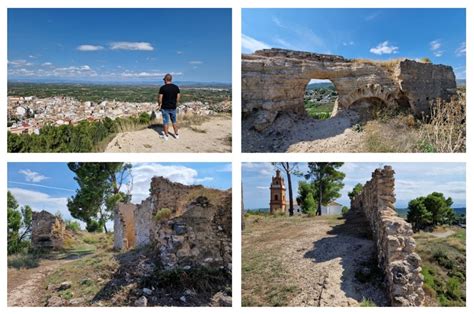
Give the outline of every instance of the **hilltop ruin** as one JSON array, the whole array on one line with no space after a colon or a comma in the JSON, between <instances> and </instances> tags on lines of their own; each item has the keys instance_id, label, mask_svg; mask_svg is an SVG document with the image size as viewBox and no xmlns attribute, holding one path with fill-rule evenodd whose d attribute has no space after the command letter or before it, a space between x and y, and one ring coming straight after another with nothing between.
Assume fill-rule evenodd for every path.
<instances>
[{"instance_id":1,"label":"hilltop ruin","mask_svg":"<svg viewBox=\"0 0 474 314\"><path fill-rule=\"evenodd\" d=\"M372 174L372 179L365 184L362 191L351 200L351 214L358 216L362 215L367 218L377 246L379 268L384 272L387 290L392 306L421 306L424 300L423 279L421 272L421 259L415 251L416 243L412 236L413 232L411 225L398 215L395 210L395 182L393 169L388 165L381 169L376 169Z\"/></svg>"},{"instance_id":2,"label":"hilltop ruin","mask_svg":"<svg viewBox=\"0 0 474 314\"><path fill-rule=\"evenodd\" d=\"M164 269L187 268L198 266L223 267L230 269L232 256L231 246L232 238L232 195L231 190L224 191L206 188L200 185L187 186L179 183L174 183L163 177L154 177L151 182L150 191L150 196L139 204L119 204L115 212L114 227L114 248L118 250L126 250L150 245L159 253L161 265Z\"/></svg>"},{"instance_id":3,"label":"hilltop ruin","mask_svg":"<svg viewBox=\"0 0 474 314\"><path fill-rule=\"evenodd\" d=\"M65 225L62 219L44 210L40 212L32 212L32 218L31 241L33 248L38 249L51 249L55 250L63 248L65 233Z\"/></svg>"},{"instance_id":4,"label":"hilltop ruin","mask_svg":"<svg viewBox=\"0 0 474 314\"><path fill-rule=\"evenodd\" d=\"M455 93L456 87L455 76L452 67L403 59L388 61L352 60L339 56L278 49L263 49L249 55L242 55L242 103L243 127L261 132L277 123L278 117L286 115L295 119L307 117L304 106L304 95L307 84L312 79L327 79L332 81L339 96L333 109L332 116L345 111L373 105L389 108L401 107L410 110L416 117L429 112L430 102L438 98L447 100Z\"/></svg>"}]
</instances>

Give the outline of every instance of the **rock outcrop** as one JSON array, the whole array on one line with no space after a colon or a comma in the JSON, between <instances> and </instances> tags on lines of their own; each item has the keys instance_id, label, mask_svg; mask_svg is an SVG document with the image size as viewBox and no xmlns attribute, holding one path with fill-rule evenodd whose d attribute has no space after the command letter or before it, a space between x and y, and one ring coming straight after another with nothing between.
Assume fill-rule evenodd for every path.
<instances>
[{"instance_id":1,"label":"rock outcrop","mask_svg":"<svg viewBox=\"0 0 474 314\"><path fill-rule=\"evenodd\" d=\"M32 212L32 218L31 241L33 248L38 249L61 249L63 246L65 235L65 225L62 219L44 210L40 212Z\"/></svg>"},{"instance_id":2,"label":"rock outcrop","mask_svg":"<svg viewBox=\"0 0 474 314\"><path fill-rule=\"evenodd\" d=\"M411 225L396 214L395 207L395 196L394 189L395 185L394 172L390 166L386 166L382 169L376 169L372 174L372 179L365 184L362 191L351 200L351 214L365 215L369 223L377 245L379 265L384 274L389 297L393 306L421 306L424 300L423 279L421 272L421 259L415 251L416 243L412 236L413 232Z\"/></svg>"},{"instance_id":3,"label":"rock outcrop","mask_svg":"<svg viewBox=\"0 0 474 314\"><path fill-rule=\"evenodd\" d=\"M306 116L304 105L304 95L306 86L311 79L328 79L332 81L339 96L333 111L333 115L350 108L373 103L381 103L388 108L404 107L409 108L416 116L429 111L430 101L437 98L448 99L454 92L456 88L455 76L453 70L450 66L422 63L406 59L387 61L353 60L346 59L340 56L319 54L278 49L264 49L249 55L242 55L242 111L244 120L251 120L250 127L258 131L262 131L270 126L280 114L287 114L298 117Z\"/></svg>"},{"instance_id":4,"label":"rock outcrop","mask_svg":"<svg viewBox=\"0 0 474 314\"><path fill-rule=\"evenodd\" d=\"M225 267L230 269L232 254L231 248L232 228L232 194L230 190L224 191L213 189L209 189L199 185L188 186L170 181L162 177L154 177L151 182L150 196L139 205L129 204L119 204L114 221L114 248L121 250L150 245L158 252L163 269L188 268L196 266Z\"/></svg>"}]
</instances>

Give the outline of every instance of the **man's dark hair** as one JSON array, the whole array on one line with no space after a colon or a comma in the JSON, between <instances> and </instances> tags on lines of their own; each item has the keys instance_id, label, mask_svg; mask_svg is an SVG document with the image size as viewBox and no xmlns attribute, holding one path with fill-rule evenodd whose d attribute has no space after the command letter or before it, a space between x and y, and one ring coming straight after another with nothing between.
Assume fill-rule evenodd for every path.
<instances>
[{"instance_id":1,"label":"man's dark hair","mask_svg":"<svg viewBox=\"0 0 474 314\"><path fill-rule=\"evenodd\" d=\"M166 82L171 82L172 80L172 75L168 73L168 74L165 75L163 80Z\"/></svg>"}]
</instances>

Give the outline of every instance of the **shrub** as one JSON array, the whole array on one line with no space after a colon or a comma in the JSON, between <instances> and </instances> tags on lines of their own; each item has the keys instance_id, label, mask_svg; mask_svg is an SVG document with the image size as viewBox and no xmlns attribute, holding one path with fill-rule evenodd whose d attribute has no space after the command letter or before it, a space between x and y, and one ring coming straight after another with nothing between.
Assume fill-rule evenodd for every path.
<instances>
[{"instance_id":1,"label":"shrub","mask_svg":"<svg viewBox=\"0 0 474 314\"><path fill-rule=\"evenodd\" d=\"M423 57L418 60L422 63L429 63L431 64L432 62L430 58L426 57Z\"/></svg>"},{"instance_id":2,"label":"shrub","mask_svg":"<svg viewBox=\"0 0 474 314\"><path fill-rule=\"evenodd\" d=\"M461 94L456 97L454 97L448 102L438 99L432 104L429 116L425 117L425 123L420 130L421 143L425 146L430 147L437 152L451 153L456 152L466 152L466 102L464 94Z\"/></svg>"},{"instance_id":3,"label":"shrub","mask_svg":"<svg viewBox=\"0 0 474 314\"><path fill-rule=\"evenodd\" d=\"M164 220L166 220L170 218L172 214L172 211L168 208L162 208L156 212L155 216L154 216L156 220L160 222Z\"/></svg>"},{"instance_id":4,"label":"shrub","mask_svg":"<svg viewBox=\"0 0 474 314\"><path fill-rule=\"evenodd\" d=\"M81 230L81 227L78 221L72 220L66 220L65 225L66 225L66 229L75 232L77 232Z\"/></svg>"},{"instance_id":5,"label":"shrub","mask_svg":"<svg viewBox=\"0 0 474 314\"><path fill-rule=\"evenodd\" d=\"M347 215L349 211L349 208L347 206L343 206L341 212L343 216Z\"/></svg>"}]
</instances>

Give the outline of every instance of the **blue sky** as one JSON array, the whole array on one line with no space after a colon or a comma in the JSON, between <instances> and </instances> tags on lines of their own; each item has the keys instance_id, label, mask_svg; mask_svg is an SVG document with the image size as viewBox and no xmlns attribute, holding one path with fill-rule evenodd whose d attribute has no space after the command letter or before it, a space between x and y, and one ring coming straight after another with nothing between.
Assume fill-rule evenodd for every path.
<instances>
[{"instance_id":1,"label":"blue sky","mask_svg":"<svg viewBox=\"0 0 474 314\"><path fill-rule=\"evenodd\" d=\"M157 81L161 83L162 76L167 72L175 74L175 81L219 82L231 83L231 9L8 9L8 45L9 79L40 80L133 81Z\"/></svg>"},{"instance_id":2,"label":"blue sky","mask_svg":"<svg viewBox=\"0 0 474 314\"><path fill-rule=\"evenodd\" d=\"M395 171L396 207L401 208L406 208L409 201L419 196L423 196L435 192L441 192L453 199L455 207L465 207L466 201L466 171L464 163L345 163L340 170L346 174L344 181L345 186L341 192L342 196L336 201L349 207L350 202L347 194L358 183L365 184L371 177L372 171L385 165L391 165ZM269 208L269 189L271 178L275 172L271 163L242 163L242 179L244 186L244 205L246 209L259 208ZM297 197L298 181L304 180L304 178L292 176L294 199ZM299 163L298 167L301 172L306 173L308 169L306 163Z\"/></svg>"},{"instance_id":3,"label":"blue sky","mask_svg":"<svg viewBox=\"0 0 474 314\"><path fill-rule=\"evenodd\" d=\"M36 211L46 210L54 214L60 212L65 219L72 219L67 207L67 198L74 196L78 186L74 180L74 173L69 170L66 163L8 163L8 189L15 197L21 206L29 205ZM227 189L232 186L231 169L231 163L134 163L132 170L133 181L132 202L139 203L149 195L150 180L154 176L164 176L175 182L186 184L201 184L207 187L222 189Z\"/></svg>"},{"instance_id":4,"label":"blue sky","mask_svg":"<svg viewBox=\"0 0 474 314\"><path fill-rule=\"evenodd\" d=\"M250 53L256 50L266 48L280 48L341 55L347 58L366 58L382 60L405 57L413 59L428 57L435 63L447 64L453 66L457 79L465 79L466 23L465 9L244 9L242 13L242 53Z\"/></svg>"}]
</instances>

